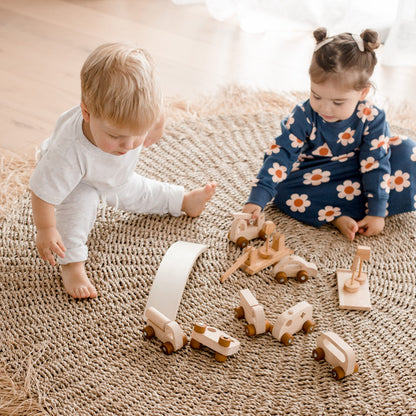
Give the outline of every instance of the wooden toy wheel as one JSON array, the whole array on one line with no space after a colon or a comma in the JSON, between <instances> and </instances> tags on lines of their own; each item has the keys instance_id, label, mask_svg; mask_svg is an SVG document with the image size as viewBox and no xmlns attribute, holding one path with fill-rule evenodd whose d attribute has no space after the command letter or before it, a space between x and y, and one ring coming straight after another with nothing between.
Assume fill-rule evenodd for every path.
<instances>
[{"instance_id":1,"label":"wooden toy wheel","mask_svg":"<svg viewBox=\"0 0 416 416\"><path fill-rule=\"evenodd\" d=\"M194 331L197 333L203 334L204 333L206 329L206 325L201 323L195 323L194 326Z\"/></svg>"},{"instance_id":2,"label":"wooden toy wheel","mask_svg":"<svg viewBox=\"0 0 416 416\"><path fill-rule=\"evenodd\" d=\"M284 333L282 337L281 336L281 341L284 345L288 346L292 344L293 338L293 336L292 335L288 333Z\"/></svg>"},{"instance_id":3,"label":"wooden toy wheel","mask_svg":"<svg viewBox=\"0 0 416 416\"><path fill-rule=\"evenodd\" d=\"M282 272L278 272L275 277L276 277L276 279L278 283L283 284L287 282L287 277L286 273Z\"/></svg>"},{"instance_id":4,"label":"wooden toy wheel","mask_svg":"<svg viewBox=\"0 0 416 416\"><path fill-rule=\"evenodd\" d=\"M146 339L151 339L155 334L155 333L154 329L150 326L146 326L143 330L143 334Z\"/></svg>"},{"instance_id":5,"label":"wooden toy wheel","mask_svg":"<svg viewBox=\"0 0 416 416\"><path fill-rule=\"evenodd\" d=\"M296 280L301 283L305 283L308 279L309 277L306 271L302 270L301 270L297 273Z\"/></svg>"},{"instance_id":6,"label":"wooden toy wheel","mask_svg":"<svg viewBox=\"0 0 416 416\"><path fill-rule=\"evenodd\" d=\"M307 320L309 321L305 321L303 325L303 331L306 333L310 333L314 331L315 327L315 323L313 321Z\"/></svg>"},{"instance_id":7,"label":"wooden toy wheel","mask_svg":"<svg viewBox=\"0 0 416 416\"><path fill-rule=\"evenodd\" d=\"M243 248L247 247L248 243L248 240L244 237L239 237L236 242L237 246L238 246L243 249Z\"/></svg>"},{"instance_id":8,"label":"wooden toy wheel","mask_svg":"<svg viewBox=\"0 0 416 416\"><path fill-rule=\"evenodd\" d=\"M218 343L220 346L225 347L229 347L230 343L231 345L231 340L229 336L225 335L221 335L219 338Z\"/></svg>"},{"instance_id":9,"label":"wooden toy wheel","mask_svg":"<svg viewBox=\"0 0 416 416\"><path fill-rule=\"evenodd\" d=\"M192 348L196 349L200 349L202 345L201 343L196 340L191 338L190 345Z\"/></svg>"},{"instance_id":10,"label":"wooden toy wheel","mask_svg":"<svg viewBox=\"0 0 416 416\"><path fill-rule=\"evenodd\" d=\"M250 337L255 336L256 334L256 330L254 325L252 324L247 324L245 328L245 334Z\"/></svg>"},{"instance_id":11,"label":"wooden toy wheel","mask_svg":"<svg viewBox=\"0 0 416 416\"><path fill-rule=\"evenodd\" d=\"M323 360L325 356L325 353L323 349L319 347L315 349L314 348L312 355L313 358L317 361Z\"/></svg>"},{"instance_id":12,"label":"wooden toy wheel","mask_svg":"<svg viewBox=\"0 0 416 416\"><path fill-rule=\"evenodd\" d=\"M342 368L338 366L333 369L331 374L334 379L339 380L345 377L345 373L343 369Z\"/></svg>"},{"instance_id":13,"label":"wooden toy wheel","mask_svg":"<svg viewBox=\"0 0 416 416\"><path fill-rule=\"evenodd\" d=\"M355 373L358 372L359 368L359 366L356 362L355 364L353 372Z\"/></svg>"},{"instance_id":14,"label":"wooden toy wheel","mask_svg":"<svg viewBox=\"0 0 416 416\"><path fill-rule=\"evenodd\" d=\"M161 348L164 354L169 355L174 351L173 345L169 342L166 342L161 345Z\"/></svg>"},{"instance_id":15,"label":"wooden toy wheel","mask_svg":"<svg viewBox=\"0 0 416 416\"><path fill-rule=\"evenodd\" d=\"M244 318L245 312L244 314L244 309L241 305L240 307L235 308L235 316L237 319L241 319Z\"/></svg>"},{"instance_id":16,"label":"wooden toy wheel","mask_svg":"<svg viewBox=\"0 0 416 416\"><path fill-rule=\"evenodd\" d=\"M188 343L189 340L188 339L186 335L183 335L183 347L185 347Z\"/></svg>"},{"instance_id":17,"label":"wooden toy wheel","mask_svg":"<svg viewBox=\"0 0 416 416\"><path fill-rule=\"evenodd\" d=\"M217 352L215 354L215 360L219 362L225 362L227 359L228 358L224 355Z\"/></svg>"},{"instance_id":18,"label":"wooden toy wheel","mask_svg":"<svg viewBox=\"0 0 416 416\"><path fill-rule=\"evenodd\" d=\"M266 333L267 332L272 332L273 326L270 322L270 321L266 319L265 322Z\"/></svg>"}]
</instances>

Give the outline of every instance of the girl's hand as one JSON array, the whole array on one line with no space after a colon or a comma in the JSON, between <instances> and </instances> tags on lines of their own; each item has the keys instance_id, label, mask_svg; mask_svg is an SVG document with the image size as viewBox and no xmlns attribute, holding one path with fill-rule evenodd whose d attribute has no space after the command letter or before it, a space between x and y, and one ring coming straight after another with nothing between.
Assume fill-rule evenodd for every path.
<instances>
[{"instance_id":1,"label":"girl's hand","mask_svg":"<svg viewBox=\"0 0 416 416\"><path fill-rule=\"evenodd\" d=\"M379 234L383 231L385 223L385 219L383 217L375 216L365 216L363 219L357 222L358 228L358 233L359 233L366 236L370 236Z\"/></svg>"},{"instance_id":2,"label":"girl's hand","mask_svg":"<svg viewBox=\"0 0 416 416\"><path fill-rule=\"evenodd\" d=\"M62 239L56 227L50 227L48 228L40 228L37 230L36 243L37 248L40 255L42 259L49 262L53 267L56 263L53 253L57 254L59 257L64 258L66 249L62 241Z\"/></svg>"},{"instance_id":3,"label":"girl's hand","mask_svg":"<svg viewBox=\"0 0 416 416\"><path fill-rule=\"evenodd\" d=\"M258 218L262 210L260 206L256 205L257 204L247 203L243 208L242 212L244 213L248 213L252 214L252 219L255 220Z\"/></svg>"}]
</instances>

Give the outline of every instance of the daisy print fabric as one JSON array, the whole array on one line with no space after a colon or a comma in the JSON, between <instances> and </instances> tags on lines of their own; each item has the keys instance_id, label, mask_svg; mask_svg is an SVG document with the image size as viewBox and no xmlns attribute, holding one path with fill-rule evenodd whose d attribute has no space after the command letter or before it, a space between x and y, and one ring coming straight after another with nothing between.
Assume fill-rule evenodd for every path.
<instances>
[{"instance_id":1,"label":"daisy print fabric","mask_svg":"<svg viewBox=\"0 0 416 416\"><path fill-rule=\"evenodd\" d=\"M380 216L391 215L415 210L416 180L416 143L408 137L391 135L384 111L378 108L368 101L359 102L354 112L349 119L331 123L327 122L314 112L308 100L297 105L290 115L281 122L281 134L271 143L264 156L264 162L256 178L247 202L256 204L263 208L271 200L282 211L299 220L317 227L329 222L342 215L360 219L367 215Z\"/></svg>"}]
</instances>

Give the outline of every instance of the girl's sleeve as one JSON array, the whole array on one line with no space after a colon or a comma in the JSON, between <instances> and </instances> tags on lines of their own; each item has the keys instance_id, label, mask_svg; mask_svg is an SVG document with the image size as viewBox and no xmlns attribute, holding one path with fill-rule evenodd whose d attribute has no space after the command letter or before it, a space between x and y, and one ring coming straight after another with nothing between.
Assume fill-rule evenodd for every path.
<instances>
[{"instance_id":1,"label":"girl's sleeve","mask_svg":"<svg viewBox=\"0 0 416 416\"><path fill-rule=\"evenodd\" d=\"M252 188L248 199L246 203L252 203L258 205L263 209L268 202L276 196L276 189L277 185L285 180L290 172L294 163L296 162L306 140L312 130L311 114L307 105L303 104L298 104L291 114L281 122L281 134L276 137L265 154L263 164L257 176L255 183Z\"/></svg>"},{"instance_id":2,"label":"girl's sleeve","mask_svg":"<svg viewBox=\"0 0 416 416\"><path fill-rule=\"evenodd\" d=\"M368 202L368 215L375 216L385 217L390 188L389 187L389 182L391 170L390 167L390 153L389 144L390 131L389 126L386 120L384 111L378 110L379 112L375 118L369 122L365 129L364 134L363 141L360 147L360 169L362 174L362 178L364 193Z\"/></svg>"}]
</instances>

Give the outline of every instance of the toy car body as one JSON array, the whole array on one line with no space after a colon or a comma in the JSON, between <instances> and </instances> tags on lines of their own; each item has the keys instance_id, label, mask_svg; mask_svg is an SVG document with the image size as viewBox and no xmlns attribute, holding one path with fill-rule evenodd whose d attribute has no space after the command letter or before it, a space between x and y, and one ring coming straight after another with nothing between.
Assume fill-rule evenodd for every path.
<instances>
[{"instance_id":1,"label":"toy car body","mask_svg":"<svg viewBox=\"0 0 416 416\"><path fill-rule=\"evenodd\" d=\"M251 336L262 334L270 330L271 328L271 324L265 317L264 307L260 304L249 289L240 290L240 306L235 310L237 319L245 318L248 323L245 329L246 335Z\"/></svg>"},{"instance_id":2,"label":"toy car body","mask_svg":"<svg viewBox=\"0 0 416 416\"><path fill-rule=\"evenodd\" d=\"M239 212L233 214L234 220L231 225L229 235L229 239L238 245L239 247L244 248L247 246L249 241L256 238L265 238L264 232L262 234L262 229L265 222L265 216L262 212L257 219L251 224L251 214Z\"/></svg>"},{"instance_id":3,"label":"toy car body","mask_svg":"<svg viewBox=\"0 0 416 416\"><path fill-rule=\"evenodd\" d=\"M350 374L357 372L359 367L356 361L355 354L352 348L336 334L330 331L322 333L318 338L317 343L317 348L313 350L313 358L318 361L325 359L333 367L332 372L332 376L337 380L339 380Z\"/></svg>"},{"instance_id":4,"label":"toy car body","mask_svg":"<svg viewBox=\"0 0 416 416\"><path fill-rule=\"evenodd\" d=\"M240 346L240 342L224 332L213 327L208 326L202 323L195 323L191 336L191 340L190 344L192 348L200 349L203 345L215 351L215 360L222 362L226 361L227 357L228 356L236 353Z\"/></svg>"},{"instance_id":5,"label":"toy car body","mask_svg":"<svg viewBox=\"0 0 416 416\"><path fill-rule=\"evenodd\" d=\"M303 329L304 333L311 333L315 328L315 324L312 320L312 307L307 301L302 301L283 313L279 315L272 329L272 335L285 345L290 345L293 340L293 334Z\"/></svg>"},{"instance_id":6,"label":"toy car body","mask_svg":"<svg viewBox=\"0 0 416 416\"><path fill-rule=\"evenodd\" d=\"M187 344L188 340L184 332L181 328L178 323L169 319L159 311L153 307L149 307L145 312L145 317L147 324L143 331L145 337L149 339L155 336L162 341L161 350L168 355L177 350L183 347Z\"/></svg>"},{"instance_id":7,"label":"toy car body","mask_svg":"<svg viewBox=\"0 0 416 416\"><path fill-rule=\"evenodd\" d=\"M315 264L307 261L301 257L293 254L283 258L274 266L273 271L274 275L279 283L284 283L287 281L287 277L295 277L299 283L303 283L307 281L309 277L317 275L317 268Z\"/></svg>"}]
</instances>

